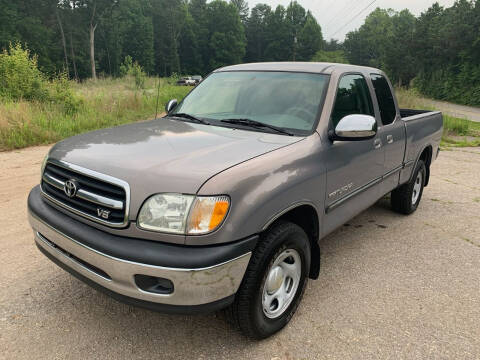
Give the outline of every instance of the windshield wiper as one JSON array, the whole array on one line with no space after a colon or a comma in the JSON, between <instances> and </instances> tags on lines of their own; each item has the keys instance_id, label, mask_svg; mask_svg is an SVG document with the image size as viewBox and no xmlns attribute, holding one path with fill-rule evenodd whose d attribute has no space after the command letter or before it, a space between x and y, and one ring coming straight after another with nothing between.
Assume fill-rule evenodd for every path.
<instances>
[{"instance_id":1,"label":"windshield wiper","mask_svg":"<svg viewBox=\"0 0 480 360\"><path fill-rule=\"evenodd\" d=\"M222 122L232 124L242 125L245 126L255 128L267 128L275 131L279 133L282 133L291 136L295 135L294 134L282 128L272 125L267 124L254 120L246 118L234 118L230 119L224 119L220 121Z\"/></svg>"},{"instance_id":2,"label":"windshield wiper","mask_svg":"<svg viewBox=\"0 0 480 360\"><path fill-rule=\"evenodd\" d=\"M189 114L185 113L175 113L167 116L174 117L183 118L195 121L196 122L207 125L211 125L210 124L208 121L201 119Z\"/></svg>"}]
</instances>

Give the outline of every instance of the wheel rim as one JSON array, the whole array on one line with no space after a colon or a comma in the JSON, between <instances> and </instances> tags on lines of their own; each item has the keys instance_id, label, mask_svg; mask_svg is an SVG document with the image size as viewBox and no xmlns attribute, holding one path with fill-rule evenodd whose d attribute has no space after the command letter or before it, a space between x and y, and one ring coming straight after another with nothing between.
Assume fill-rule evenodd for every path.
<instances>
[{"instance_id":1,"label":"wheel rim","mask_svg":"<svg viewBox=\"0 0 480 360\"><path fill-rule=\"evenodd\" d=\"M269 270L263 287L262 304L264 314L269 318L276 318L282 315L289 306L293 300L297 291L300 282L301 274L301 259L299 253L293 249L287 249L277 256Z\"/></svg>"},{"instance_id":2,"label":"wheel rim","mask_svg":"<svg viewBox=\"0 0 480 360\"><path fill-rule=\"evenodd\" d=\"M415 205L420 195L420 194L422 187L423 179L423 175L421 171L419 171L415 180L414 186L413 187L412 200L412 204Z\"/></svg>"}]
</instances>

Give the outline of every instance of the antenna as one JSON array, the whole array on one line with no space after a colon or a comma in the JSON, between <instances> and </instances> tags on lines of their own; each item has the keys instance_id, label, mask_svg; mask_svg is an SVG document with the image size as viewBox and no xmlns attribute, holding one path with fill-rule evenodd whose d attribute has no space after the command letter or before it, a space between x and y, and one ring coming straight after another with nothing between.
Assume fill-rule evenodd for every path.
<instances>
[{"instance_id":1,"label":"antenna","mask_svg":"<svg viewBox=\"0 0 480 360\"><path fill-rule=\"evenodd\" d=\"M156 104L156 108L155 119L157 119L158 113L159 94L160 90L161 79L159 76L158 80L157 95Z\"/></svg>"}]
</instances>

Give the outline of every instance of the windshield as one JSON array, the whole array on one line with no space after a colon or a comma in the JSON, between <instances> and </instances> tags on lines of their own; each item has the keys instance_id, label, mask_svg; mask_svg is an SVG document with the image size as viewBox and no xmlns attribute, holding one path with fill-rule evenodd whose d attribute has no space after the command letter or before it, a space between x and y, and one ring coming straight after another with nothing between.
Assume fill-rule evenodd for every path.
<instances>
[{"instance_id":1,"label":"windshield","mask_svg":"<svg viewBox=\"0 0 480 360\"><path fill-rule=\"evenodd\" d=\"M209 76L180 103L170 115L184 113L208 120L215 125L225 125L220 120L233 119L248 119L281 128L290 130L298 134L307 134L311 132L316 122L324 92L328 83L328 76L320 74L280 72L218 72ZM268 128L257 129L255 131L268 131Z\"/></svg>"}]
</instances>

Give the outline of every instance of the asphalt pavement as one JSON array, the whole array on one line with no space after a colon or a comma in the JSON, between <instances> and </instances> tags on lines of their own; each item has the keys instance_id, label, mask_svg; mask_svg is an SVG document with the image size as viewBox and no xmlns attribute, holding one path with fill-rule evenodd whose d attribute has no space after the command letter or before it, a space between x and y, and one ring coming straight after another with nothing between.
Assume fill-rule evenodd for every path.
<instances>
[{"instance_id":1,"label":"asphalt pavement","mask_svg":"<svg viewBox=\"0 0 480 360\"><path fill-rule=\"evenodd\" d=\"M36 249L27 220L26 200L29 189L39 182L41 160L49 148L37 147L14 152L0 153L0 221L1 228L0 264L0 359L323 359L479 359L480 353L480 148L466 148L442 152L432 168L432 176L417 212L409 216L397 215L390 210L388 199L384 199L321 241L322 260L320 279L309 282L303 301L288 327L273 337L259 342L248 340L226 322L222 314L194 316L178 316L161 314L121 304L85 285L53 264Z\"/></svg>"}]
</instances>

